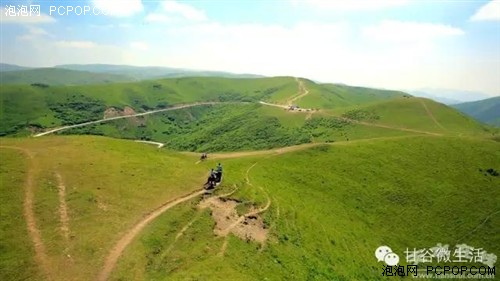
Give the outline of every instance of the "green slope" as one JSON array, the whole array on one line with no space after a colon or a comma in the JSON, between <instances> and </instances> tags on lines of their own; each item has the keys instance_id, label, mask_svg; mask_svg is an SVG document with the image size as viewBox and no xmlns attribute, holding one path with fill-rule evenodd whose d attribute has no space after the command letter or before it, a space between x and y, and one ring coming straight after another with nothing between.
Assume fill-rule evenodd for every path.
<instances>
[{"instance_id":1,"label":"green slope","mask_svg":"<svg viewBox=\"0 0 500 281\"><path fill-rule=\"evenodd\" d=\"M37 83L49 85L73 85L96 84L100 84L132 81L136 79L130 77L130 76L102 73L96 73L55 68L38 68L40 69L35 69L11 71L0 72L0 82L3 88L5 84L30 84Z\"/></svg>"},{"instance_id":2,"label":"green slope","mask_svg":"<svg viewBox=\"0 0 500 281\"><path fill-rule=\"evenodd\" d=\"M432 133L447 134L490 134L496 132L455 109L429 99L412 97L407 96L378 102L342 108L333 112L334 114L365 122L381 125L387 125L398 128L418 130Z\"/></svg>"},{"instance_id":3,"label":"green slope","mask_svg":"<svg viewBox=\"0 0 500 281\"><path fill-rule=\"evenodd\" d=\"M452 245L462 243L494 253L499 253L500 205L500 177L486 170L500 170L500 143L477 138L426 136L342 142L295 151L286 149L280 154L265 154L233 159L213 159L197 164L197 155L182 154L130 141L90 136L49 136L42 138L0 139L0 155L9 161L0 161L1 188L5 191L2 200L2 214L12 214L3 222L2 237L2 265L0 275L2 279L42 279L30 247L17 247L31 242L24 226L21 215L26 177L32 176L34 195L33 208L54 280L88 280L97 276L110 250L124 234L153 210L177 197L200 188L209 168L220 162L224 164L225 176L218 195L239 188L231 197L238 200L238 212L243 215L253 206L257 208L265 205L269 196L271 205L262 215L269 233L264 246L229 234L225 252L221 254L225 239L213 234L214 223L209 210L201 211L196 207L201 197L182 203L154 219L126 248L109 280L266 280L384 280L381 263L377 262L373 253L379 245L388 245L404 260L405 248L428 248L440 243ZM57 173L61 175L65 187L71 237L67 242L60 231L60 204ZM11 149L3 146L23 147L33 153L33 161Z\"/></svg>"},{"instance_id":4,"label":"green slope","mask_svg":"<svg viewBox=\"0 0 500 281\"><path fill-rule=\"evenodd\" d=\"M382 264L376 261L373 252L381 245L389 245L404 261L406 248L430 248L439 243L454 245L464 243L494 253L499 252L500 217L492 215L500 209L499 177L484 172L488 168L500 169L500 146L497 142L468 139L429 137L422 137L317 147L303 151L271 157L228 160L223 161L227 174L224 185L238 185L239 191L232 196L242 202L252 202L257 206L266 205L266 194L272 199L271 208L263 214L270 233L269 239L263 250L257 243L230 236L224 256L220 256L223 240L212 234L213 222L208 211L198 215L194 203L176 208L157 219L131 246L122 258L112 280L133 279L156 280L217 280L221 279L242 280L377 280L387 280L382 274ZM181 228L194 220L180 239L175 238ZM245 173L254 163L258 164L248 173L251 185L245 184Z\"/></svg>"},{"instance_id":5,"label":"green slope","mask_svg":"<svg viewBox=\"0 0 500 281\"><path fill-rule=\"evenodd\" d=\"M174 104L202 101L256 101L281 91L284 85L292 83L293 79L284 77L278 78L246 79L206 78L183 78L145 81L133 83L123 83L103 85L91 85L48 87L21 85L3 85L0 89L0 103L1 107L0 118L0 134L4 135L21 131L29 126L40 127L54 127L63 124L74 124L103 118L104 111L108 107L122 108L129 106L138 112L165 107Z\"/></svg>"},{"instance_id":6,"label":"green slope","mask_svg":"<svg viewBox=\"0 0 500 281\"><path fill-rule=\"evenodd\" d=\"M197 151L220 151L264 149L311 142L329 142L354 139L413 134L495 134L480 124L453 109L429 100L415 98L399 92L326 84L316 84L310 81L301 79L309 93L296 101L303 106L324 108L314 112L289 112L278 107L265 106L257 103L261 100L283 104L292 97L297 96L299 81L290 77L281 77L250 79L236 79L205 77L194 77L99 85L57 86L45 87L21 85L6 85L0 89L0 135L28 135L44 129L102 119L106 110L112 107L119 111L125 108L139 112L165 108L176 104L191 103L202 101L231 102L231 104L199 107L110 122L71 130L63 133L70 134L93 134L124 138L160 141L175 149Z\"/></svg>"},{"instance_id":7,"label":"green slope","mask_svg":"<svg viewBox=\"0 0 500 281\"><path fill-rule=\"evenodd\" d=\"M399 91L383 90L334 84L316 84L311 81L306 81L305 84L310 93L297 101L298 105L305 108L320 108L331 109L362 104L372 102L394 98L398 97L409 96L409 95Z\"/></svg>"},{"instance_id":8,"label":"green slope","mask_svg":"<svg viewBox=\"0 0 500 281\"><path fill-rule=\"evenodd\" d=\"M473 102L462 103L451 105L453 107L469 115L482 122L496 126L500 128L500 97L495 97Z\"/></svg>"}]
</instances>

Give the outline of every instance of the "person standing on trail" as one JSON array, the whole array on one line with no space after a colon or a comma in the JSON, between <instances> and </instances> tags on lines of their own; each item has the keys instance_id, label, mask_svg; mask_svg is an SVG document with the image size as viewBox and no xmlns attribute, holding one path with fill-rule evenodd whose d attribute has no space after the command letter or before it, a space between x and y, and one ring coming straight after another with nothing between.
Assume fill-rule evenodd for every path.
<instances>
[{"instance_id":1,"label":"person standing on trail","mask_svg":"<svg viewBox=\"0 0 500 281\"><path fill-rule=\"evenodd\" d=\"M208 180L207 179L207 184L210 184L215 182L216 178L216 174L214 170L215 169L211 169Z\"/></svg>"},{"instance_id":2,"label":"person standing on trail","mask_svg":"<svg viewBox=\"0 0 500 281\"><path fill-rule=\"evenodd\" d=\"M223 171L221 163L218 163L218 165L216 169L216 178L217 182L220 182L221 180L222 175L222 171Z\"/></svg>"}]
</instances>

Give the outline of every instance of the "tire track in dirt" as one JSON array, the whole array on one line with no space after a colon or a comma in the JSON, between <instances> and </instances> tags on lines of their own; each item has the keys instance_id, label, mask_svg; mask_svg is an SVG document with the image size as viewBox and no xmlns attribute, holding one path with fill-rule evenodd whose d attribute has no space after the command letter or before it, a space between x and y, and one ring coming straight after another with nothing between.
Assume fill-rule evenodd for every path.
<instances>
[{"instance_id":1,"label":"tire track in dirt","mask_svg":"<svg viewBox=\"0 0 500 281\"><path fill-rule=\"evenodd\" d=\"M407 132L437 136L441 136L444 134L439 133L421 130L412 129L392 126L390 125L373 123L356 120L332 114L325 113L326 115L331 116L340 120L362 125L366 126L383 128L388 129L397 130Z\"/></svg>"},{"instance_id":2,"label":"tire track in dirt","mask_svg":"<svg viewBox=\"0 0 500 281\"><path fill-rule=\"evenodd\" d=\"M181 203L189 200L203 194L205 190L199 190L170 201L164 204L160 207L150 213L145 217L137 223L128 231L122 236L111 250L106 258L103 266L97 278L98 281L103 281L108 279L118 260L121 255L125 249L142 230L146 226L152 221L160 215L169 209Z\"/></svg>"},{"instance_id":3,"label":"tire track in dirt","mask_svg":"<svg viewBox=\"0 0 500 281\"><path fill-rule=\"evenodd\" d=\"M426 111L428 116L430 117L437 126L444 130L446 130L446 128L440 124L429 109L425 103L423 99L420 99L419 98L420 102Z\"/></svg>"},{"instance_id":4,"label":"tire track in dirt","mask_svg":"<svg viewBox=\"0 0 500 281\"><path fill-rule=\"evenodd\" d=\"M61 174L57 172L55 173L58 184L59 207L59 216L61 225L60 228L62 234L67 244L69 242L69 238L70 232L69 223L68 208L66 202L66 188L63 181Z\"/></svg>"},{"instance_id":5,"label":"tire track in dirt","mask_svg":"<svg viewBox=\"0 0 500 281\"><path fill-rule=\"evenodd\" d=\"M35 251L35 260L43 275L49 280L53 280L51 269L45 246L42 239L41 233L37 225L33 209L34 201L34 183L37 167L34 155L30 150L21 147L9 146L0 146L0 148L11 149L20 151L27 156L30 161L25 182L25 192L23 206L23 214L25 218L29 235L30 235Z\"/></svg>"},{"instance_id":6,"label":"tire track in dirt","mask_svg":"<svg viewBox=\"0 0 500 281\"><path fill-rule=\"evenodd\" d=\"M298 84L298 95L288 100L287 103L288 105L292 105L294 101L295 101L309 94L309 90L305 87L304 82L296 77L295 78L295 79Z\"/></svg>"},{"instance_id":7,"label":"tire track in dirt","mask_svg":"<svg viewBox=\"0 0 500 281\"><path fill-rule=\"evenodd\" d=\"M177 234L174 240L169 246L166 251L167 252L169 252L173 247L178 240L179 239L180 239L193 223L201 217L202 213L203 212L198 212L195 217L182 228ZM217 198L222 198L227 197L235 193L238 189L236 186L231 192L224 194L222 194L215 197Z\"/></svg>"},{"instance_id":8,"label":"tire track in dirt","mask_svg":"<svg viewBox=\"0 0 500 281\"><path fill-rule=\"evenodd\" d=\"M248 217L255 216L261 213L266 211L270 206L271 204L271 200L268 194L262 189L264 188L259 187L260 190L265 194L267 198L267 202L265 206L253 211L247 213L241 216L233 223L225 229L221 231L221 235L224 236L224 241L218 254L218 256L219 256L223 257L228 246L228 234L237 226L245 221ZM249 178L249 174L252 168L256 165L258 165L256 161L252 166L247 169L245 179L247 184L253 187L254 187Z\"/></svg>"},{"instance_id":9,"label":"tire track in dirt","mask_svg":"<svg viewBox=\"0 0 500 281\"><path fill-rule=\"evenodd\" d=\"M456 241L457 244L465 238L473 234L479 229L493 216L499 213L500 213L500 210L497 210L487 216L481 223L468 233Z\"/></svg>"},{"instance_id":10,"label":"tire track in dirt","mask_svg":"<svg viewBox=\"0 0 500 281\"><path fill-rule=\"evenodd\" d=\"M185 225L177 234L174 240L168 247L165 251L168 253L173 248L175 244L184 234L201 216L202 212L198 211L194 218Z\"/></svg>"}]
</instances>

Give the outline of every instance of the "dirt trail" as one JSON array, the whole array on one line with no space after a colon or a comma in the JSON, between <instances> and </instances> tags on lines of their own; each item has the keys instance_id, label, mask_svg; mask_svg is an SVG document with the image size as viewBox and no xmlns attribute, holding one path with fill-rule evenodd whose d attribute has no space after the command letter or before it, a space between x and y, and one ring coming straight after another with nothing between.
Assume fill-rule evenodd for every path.
<instances>
[{"instance_id":1,"label":"dirt trail","mask_svg":"<svg viewBox=\"0 0 500 281\"><path fill-rule=\"evenodd\" d=\"M442 136L444 134L439 133L421 130L411 129L382 124L371 123L352 119L343 117L336 115L330 114L323 112L325 114L332 117L349 122L366 126L376 127L390 129L402 131L423 134L438 136ZM259 101L260 104L287 109L290 107L288 106L275 104ZM423 105L428 112L429 116L433 119L436 124L442 128L445 129L434 117L430 111L427 108L423 102ZM306 117L306 119L311 118L312 112L310 112Z\"/></svg>"},{"instance_id":2,"label":"dirt trail","mask_svg":"<svg viewBox=\"0 0 500 281\"><path fill-rule=\"evenodd\" d=\"M348 145L352 144L382 140L390 140L403 139L408 138L415 137L415 135L410 135L406 136L401 136L379 137L346 141L342 141L330 143L319 142L315 143L309 143L285 147L266 150L247 151L209 154L208 159L230 159L234 158L247 157L269 155L275 155L298 151L322 145L329 145L333 146L342 145ZM408 129L409 131L417 133L421 133L425 135L434 136L442 136L442 134L433 133L429 134L425 134L419 131L415 131ZM183 154L193 156L198 156L200 153L188 152L180 152Z\"/></svg>"},{"instance_id":3,"label":"dirt trail","mask_svg":"<svg viewBox=\"0 0 500 281\"><path fill-rule=\"evenodd\" d=\"M466 238L475 233L479 229L493 216L500 213L500 210L497 210L487 216L481 223L468 233L456 241L457 244L462 241Z\"/></svg>"},{"instance_id":4,"label":"dirt trail","mask_svg":"<svg viewBox=\"0 0 500 281\"><path fill-rule=\"evenodd\" d=\"M61 226L60 227L63 236L66 242L70 241L69 240L70 229L69 228L69 221L68 210L66 202L66 188L62 179L61 175L58 173L56 173L56 177L58 184L59 206L59 213Z\"/></svg>"},{"instance_id":5,"label":"dirt trail","mask_svg":"<svg viewBox=\"0 0 500 281\"><path fill-rule=\"evenodd\" d=\"M137 140L134 142L144 143L149 144L156 145L159 147L157 148L161 148L165 145L163 143L151 141Z\"/></svg>"},{"instance_id":6,"label":"dirt trail","mask_svg":"<svg viewBox=\"0 0 500 281\"><path fill-rule=\"evenodd\" d=\"M427 106L424 101L425 100L419 99L422 105L426 111L428 116L430 117L437 126L444 130L446 130L437 120Z\"/></svg>"},{"instance_id":7,"label":"dirt trail","mask_svg":"<svg viewBox=\"0 0 500 281\"><path fill-rule=\"evenodd\" d=\"M444 134L439 133L421 130L411 129L401 127L397 127L389 125L373 123L361 121L356 120L331 114L326 114L325 112L326 115L331 116L335 118L349 122L366 126L376 127L390 129L408 132L410 132L429 135L437 136L441 136Z\"/></svg>"},{"instance_id":8,"label":"dirt trail","mask_svg":"<svg viewBox=\"0 0 500 281\"><path fill-rule=\"evenodd\" d=\"M216 222L216 229L213 230L216 234L225 238L218 255L223 257L228 246L228 234L232 233L242 239L251 240L261 243L261 249L263 249L269 230L264 225L262 218L257 215L267 210L271 204L271 200L267 193L260 187L258 188L267 196L267 202L265 206L258 209L254 209L239 217L235 209L238 202L234 200L219 200L222 198L210 198L199 203L202 208L212 208L212 215ZM257 162L247 169L245 179L247 184L254 187L249 178L249 174L251 170L257 163Z\"/></svg>"},{"instance_id":9,"label":"dirt trail","mask_svg":"<svg viewBox=\"0 0 500 281\"><path fill-rule=\"evenodd\" d=\"M45 246L43 243L40 230L37 226L35 216L33 209L34 201L34 187L35 189L34 181L37 168L37 164L35 160L32 152L24 148L12 146L0 146L0 148L11 149L17 150L23 152L29 158L30 162L25 183L25 193L23 207L24 209L23 214L25 218L29 235L30 235L35 251L35 260L43 275L49 280L53 280L51 269Z\"/></svg>"},{"instance_id":10,"label":"dirt trail","mask_svg":"<svg viewBox=\"0 0 500 281\"><path fill-rule=\"evenodd\" d=\"M205 190L199 190L189 194L173 200L166 203L154 211L149 214L140 221L134 226L123 236L118 241L109 253L105 261L104 265L97 278L98 281L103 281L108 279L119 258L124 250L132 241L135 237L143 228L160 215L169 209L181 203L196 197L203 194Z\"/></svg>"},{"instance_id":11,"label":"dirt trail","mask_svg":"<svg viewBox=\"0 0 500 281\"><path fill-rule=\"evenodd\" d=\"M289 106L285 105L281 105L277 104L269 103L263 101L259 101L259 103L264 105L276 107L285 109L289 109Z\"/></svg>"},{"instance_id":12,"label":"dirt trail","mask_svg":"<svg viewBox=\"0 0 500 281\"><path fill-rule=\"evenodd\" d=\"M298 95L295 95L297 96L291 98L287 103L288 105L292 105L294 101L295 101L309 94L309 90L305 87L305 85L303 81L297 78L295 78L298 84Z\"/></svg>"},{"instance_id":13,"label":"dirt trail","mask_svg":"<svg viewBox=\"0 0 500 281\"><path fill-rule=\"evenodd\" d=\"M57 132L74 128L86 126L88 125L102 123L114 120L142 116L148 115L156 113L161 112L171 111L181 109L198 106L209 105L219 104L224 103L222 102L199 102L190 104L180 105L168 108L156 110L135 114L106 118L94 121L86 122L78 124L66 126L54 129L34 135L34 137L39 137ZM235 102L224 102L225 103L237 103ZM239 102L242 103L244 102Z\"/></svg>"}]
</instances>

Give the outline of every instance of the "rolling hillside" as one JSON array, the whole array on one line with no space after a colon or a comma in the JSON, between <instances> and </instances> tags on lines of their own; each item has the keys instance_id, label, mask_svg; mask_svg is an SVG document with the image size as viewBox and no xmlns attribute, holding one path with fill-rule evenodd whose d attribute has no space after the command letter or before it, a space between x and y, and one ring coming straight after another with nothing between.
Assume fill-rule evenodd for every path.
<instances>
[{"instance_id":1,"label":"rolling hillside","mask_svg":"<svg viewBox=\"0 0 500 281\"><path fill-rule=\"evenodd\" d=\"M175 105L210 101L216 104L207 105L96 124L64 131L63 134L90 134L132 139L139 139L163 142L173 149L195 151L224 151L264 149L314 142L330 142L391 135L426 134L477 134L494 136L494 132L451 108L428 100L412 97L400 92L327 84L316 84L308 80L283 77L248 79L209 78L196 77L169 79L102 85L61 86L41 87L37 85L7 85L0 90L2 105L0 135L28 135L63 125L71 125L100 119L166 109ZM316 109L290 112L283 109L288 104L295 104ZM259 104L261 100L272 104Z\"/></svg>"},{"instance_id":2,"label":"rolling hillside","mask_svg":"<svg viewBox=\"0 0 500 281\"><path fill-rule=\"evenodd\" d=\"M451 106L468 115L473 117L478 120L485 123L499 127L500 127L500 96L473 102L462 103L453 105Z\"/></svg>"},{"instance_id":3,"label":"rolling hillside","mask_svg":"<svg viewBox=\"0 0 500 281\"><path fill-rule=\"evenodd\" d=\"M283 150L242 153L212 154L207 162L197 164L198 155L179 153L129 141L90 136L50 136L36 139L0 139L0 164L2 217L2 245L0 274L1 280L40 279L42 275L54 280L83 280L107 278L111 280L188 280L192 279L279 280L285 277L289 280L386 280L372 252L380 245L388 245L403 258L405 248L428 248L440 243L453 245L463 243L494 253L500 252L499 189L500 177L492 171L500 170L499 142L483 139L434 136L384 138L293 147ZM223 162L225 175L222 185L211 198L195 194L205 180L206 171L218 162ZM237 231L226 233L218 230L217 204L202 208L208 202L222 204L240 216L257 212L238 224ZM26 217L34 217L35 224L27 230L23 224ZM30 194L33 201L23 206L24 197ZM163 211L152 218L155 210ZM177 198L188 198L183 201L173 201Z\"/></svg>"},{"instance_id":4,"label":"rolling hillside","mask_svg":"<svg viewBox=\"0 0 500 281\"><path fill-rule=\"evenodd\" d=\"M414 97L401 92L328 84L318 84L306 79L289 77L255 78L190 77L107 84L61 86L4 84L0 89L0 185L2 196L0 200L0 280L385 280L381 265L372 254L379 245L389 245L403 260L405 248L428 248L440 243L452 245L463 243L494 253L499 253L500 205L500 149L498 130L482 124L452 108L428 99ZM222 184L210 195L204 195L203 187L209 169L222 162L224 174ZM53 134L33 136L57 127L63 129ZM162 149L136 140L161 142ZM199 152L209 152L208 161L199 161ZM84 126L66 127L87 122ZM291 111L289 105L299 105Z\"/></svg>"},{"instance_id":5,"label":"rolling hillside","mask_svg":"<svg viewBox=\"0 0 500 281\"><path fill-rule=\"evenodd\" d=\"M31 84L35 83L44 84L51 86L58 85L76 85L97 84L101 84L121 82L134 81L135 79L129 76L104 73L96 73L84 71L79 71L55 68L39 68L35 69L21 70L0 72L0 80L2 87L6 84Z\"/></svg>"}]
</instances>

